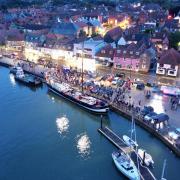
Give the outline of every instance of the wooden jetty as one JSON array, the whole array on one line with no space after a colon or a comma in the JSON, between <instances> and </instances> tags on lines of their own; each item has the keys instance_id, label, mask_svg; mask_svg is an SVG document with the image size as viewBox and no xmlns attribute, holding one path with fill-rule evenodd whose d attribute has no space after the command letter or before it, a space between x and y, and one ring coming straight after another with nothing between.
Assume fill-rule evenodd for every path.
<instances>
[{"instance_id":1,"label":"wooden jetty","mask_svg":"<svg viewBox=\"0 0 180 180\"><path fill-rule=\"evenodd\" d=\"M127 153L131 153L131 157L137 168L139 165L140 177L141 175L141 180L156 180L156 179L152 173L149 169L149 168L143 165L142 162L142 161L133 148L131 148L125 144L123 140L120 137L107 127L104 127L102 126L97 130L102 134L112 143L121 151ZM138 161L137 163L137 159L138 157Z\"/></svg>"}]
</instances>

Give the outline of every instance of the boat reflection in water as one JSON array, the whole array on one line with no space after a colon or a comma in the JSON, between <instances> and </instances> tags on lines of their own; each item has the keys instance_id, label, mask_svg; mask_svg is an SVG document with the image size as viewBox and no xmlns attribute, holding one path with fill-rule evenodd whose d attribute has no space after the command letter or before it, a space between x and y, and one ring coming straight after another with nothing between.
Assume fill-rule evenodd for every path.
<instances>
[{"instance_id":1,"label":"boat reflection in water","mask_svg":"<svg viewBox=\"0 0 180 180\"><path fill-rule=\"evenodd\" d=\"M88 158L91 152L90 146L91 148L91 142L87 134L86 133L82 133L82 134L77 135L76 140L76 146L78 150L78 152L80 155L82 157L86 159Z\"/></svg>"},{"instance_id":2,"label":"boat reflection in water","mask_svg":"<svg viewBox=\"0 0 180 180\"><path fill-rule=\"evenodd\" d=\"M13 86L17 85L16 84L16 82L13 74L9 74L10 81Z\"/></svg>"},{"instance_id":3,"label":"boat reflection in water","mask_svg":"<svg viewBox=\"0 0 180 180\"><path fill-rule=\"evenodd\" d=\"M62 135L68 131L69 125L69 121L67 117L66 116L62 116L62 117L56 119L56 124L58 129L58 133L60 133Z\"/></svg>"}]
</instances>

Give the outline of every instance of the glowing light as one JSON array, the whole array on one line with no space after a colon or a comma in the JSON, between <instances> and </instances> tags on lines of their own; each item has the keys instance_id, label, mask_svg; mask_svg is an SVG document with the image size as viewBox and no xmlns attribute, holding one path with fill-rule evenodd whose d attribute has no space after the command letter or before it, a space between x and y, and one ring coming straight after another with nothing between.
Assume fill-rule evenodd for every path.
<instances>
[{"instance_id":1,"label":"glowing light","mask_svg":"<svg viewBox=\"0 0 180 180\"><path fill-rule=\"evenodd\" d=\"M76 137L77 145L76 144L78 151L78 153L83 157L87 157L90 153L90 147L91 143L89 138L86 133L83 133L81 134Z\"/></svg>"},{"instance_id":2,"label":"glowing light","mask_svg":"<svg viewBox=\"0 0 180 180\"><path fill-rule=\"evenodd\" d=\"M118 24L122 29L125 29L129 27L130 23L129 24L129 19L126 18Z\"/></svg>"},{"instance_id":3,"label":"glowing light","mask_svg":"<svg viewBox=\"0 0 180 180\"><path fill-rule=\"evenodd\" d=\"M168 15L168 18L169 20L172 19L172 15Z\"/></svg>"},{"instance_id":4,"label":"glowing light","mask_svg":"<svg viewBox=\"0 0 180 180\"><path fill-rule=\"evenodd\" d=\"M58 133L62 134L68 131L69 125L69 121L67 117L66 116L62 116L64 117L58 118L56 120L57 127L58 129Z\"/></svg>"},{"instance_id":5,"label":"glowing light","mask_svg":"<svg viewBox=\"0 0 180 180\"><path fill-rule=\"evenodd\" d=\"M13 74L10 74L9 76L11 84L14 86L16 85L16 82Z\"/></svg>"},{"instance_id":6,"label":"glowing light","mask_svg":"<svg viewBox=\"0 0 180 180\"><path fill-rule=\"evenodd\" d=\"M164 113L165 111L163 104L163 97L160 95L155 94L153 99L150 101L148 105L152 106L153 107L155 112L158 113Z\"/></svg>"}]
</instances>

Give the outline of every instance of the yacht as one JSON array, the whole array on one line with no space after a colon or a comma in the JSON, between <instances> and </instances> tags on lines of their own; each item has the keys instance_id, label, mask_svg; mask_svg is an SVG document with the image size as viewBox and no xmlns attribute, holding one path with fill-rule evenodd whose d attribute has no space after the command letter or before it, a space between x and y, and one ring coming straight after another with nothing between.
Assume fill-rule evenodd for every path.
<instances>
[{"instance_id":1,"label":"yacht","mask_svg":"<svg viewBox=\"0 0 180 180\"><path fill-rule=\"evenodd\" d=\"M74 89L67 84L65 83L61 83L55 82L52 80L50 80L47 84L49 90L66 99L72 102L73 103L78 105L84 109L88 110L89 111L94 113L98 113L102 114L103 113L107 113L109 109L108 105L105 101L92 97Z\"/></svg>"},{"instance_id":2,"label":"yacht","mask_svg":"<svg viewBox=\"0 0 180 180\"><path fill-rule=\"evenodd\" d=\"M37 77L36 77L33 75L28 75L26 74L25 76L23 69L21 67L17 67L16 70L15 80L16 80L25 84L33 86L41 85L42 83L41 79Z\"/></svg>"},{"instance_id":3,"label":"yacht","mask_svg":"<svg viewBox=\"0 0 180 180\"><path fill-rule=\"evenodd\" d=\"M146 166L153 166L154 162L150 154L146 153L146 151L142 149L138 149L138 154L142 161L144 157L144 161L144 162ZM145 155L145 159L144 156L144 154Z\"/></svg>"},{"instance_id":4,"label":"yacht","mask_svg":"<svg viewBox=\"0 0 180 180\"><path fill-rule=\"evenodd\" d=\"M135 165L134 163L129 156L129 155L126 154L122 152L114 152L113 154L112 152L112 157L115 164L119 171L129 179L132 180L140 180L140 176L138 170Z\"/></svg>"},{"instance_id":5,"label":"yacht","mask_svg":"<svg viewBox=\"0 0 180 180\"><path fill-rule=\"evenodd\" d=\"M123 139L126 145L134 147L138 147L138 144L129 137L127 135L123 135Z\"/></svg>"}]
</instances>

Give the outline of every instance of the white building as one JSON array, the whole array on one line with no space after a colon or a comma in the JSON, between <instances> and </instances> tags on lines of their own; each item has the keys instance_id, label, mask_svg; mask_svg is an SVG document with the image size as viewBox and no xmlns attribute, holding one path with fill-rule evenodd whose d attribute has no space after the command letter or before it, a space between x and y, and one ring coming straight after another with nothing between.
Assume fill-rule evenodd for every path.
<instances>
[{"instance_id":1,"label":"white building","mask_svg":"<svg viewBox=\"0 0 180 180\"><path fill-rule=\"evenodd\" d=\"M178 73L180 65L180 53L174 49L173 48L169 50L164 53L163 54L160 58L157 63L156 74L162 75L175 77L179 75Z\"/></svg>"},{"instance_id":2,"label":"white building","mask_svg":"<svg viewBox=\"0 0 180 180\"><path fill-rule=\"evenodd\" d=\"M79 57L83 56L82 55L83 52L84 58L90 58L94 59L95 58L95 54L107 44L102 40L93 40L92 38L88 40L83 42L78 43L74 43L74 56Z\"/></svg>"}]
</instances>

